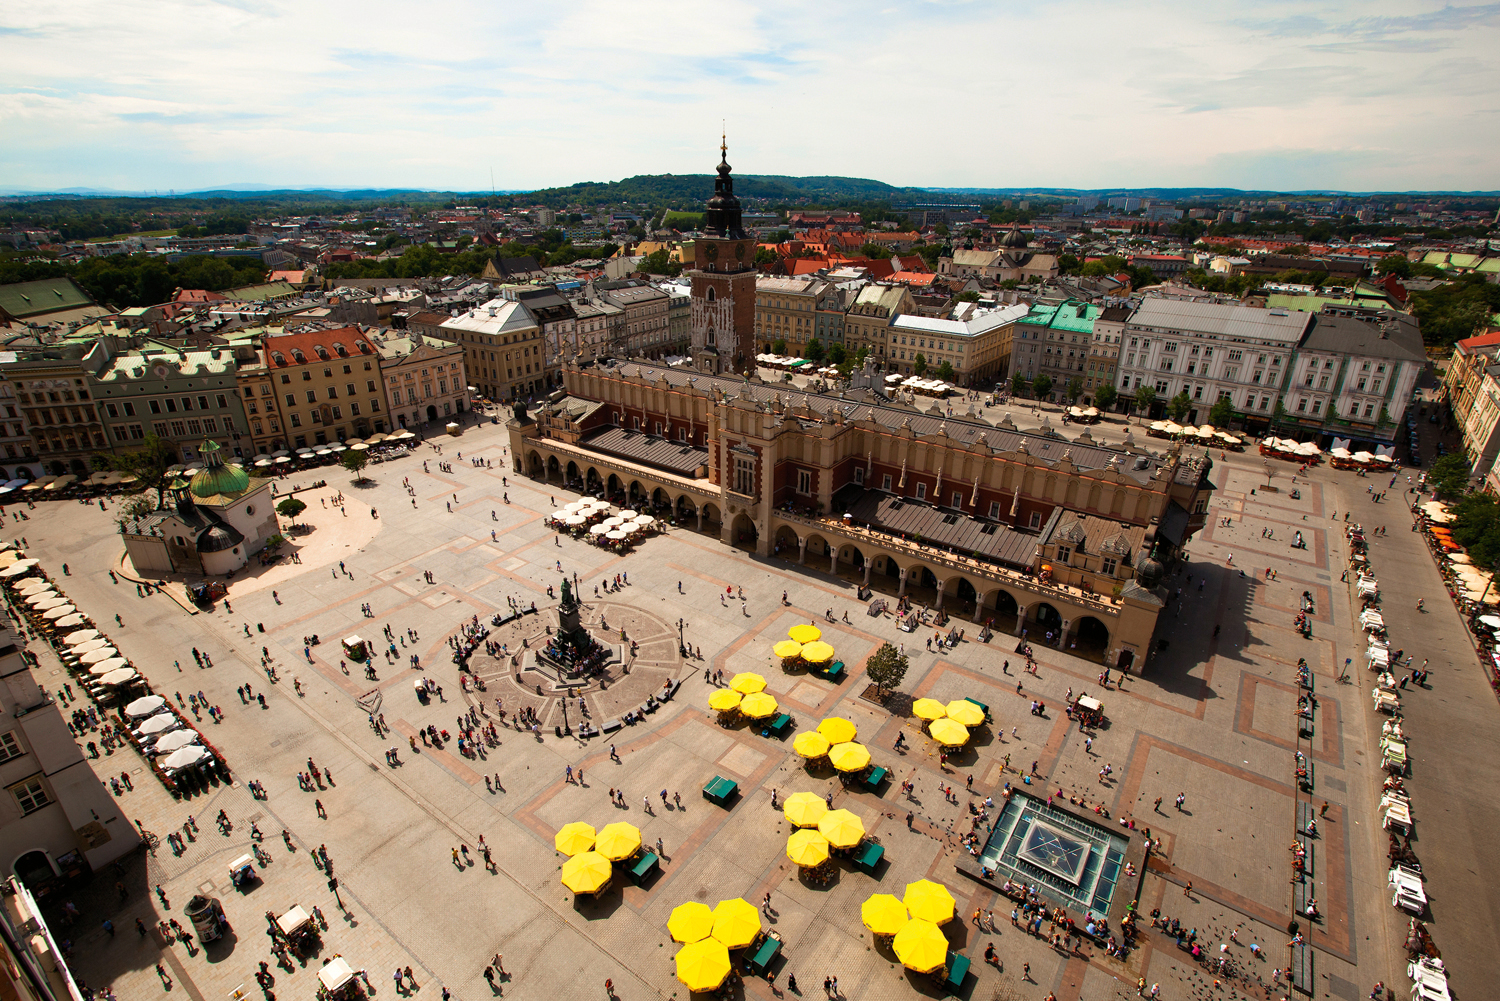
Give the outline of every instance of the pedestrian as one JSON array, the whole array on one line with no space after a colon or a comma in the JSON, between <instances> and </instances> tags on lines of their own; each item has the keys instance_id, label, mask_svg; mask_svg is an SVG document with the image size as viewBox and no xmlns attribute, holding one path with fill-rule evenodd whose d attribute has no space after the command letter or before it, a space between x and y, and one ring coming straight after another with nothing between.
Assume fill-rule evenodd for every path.
<instances>
[{"instance_id":1,"label":"pedestrian","mask_svg":"<svg viewBox=\"0 0 1500 1001\"><path fill-rule=\"evenodd\" d=\"M327 813L325 808L320 799L315 799L315 808L318 816L322 819L327 819Z\"/></svg>"},{"instance_id":2,"label":"pedestrian","mask_svg":"<svg viewBox=\"0 0 1500 1001\"><path fill-rule=\"evenodd\" d=\"M1192 887L1193 885L1191 880L1188 880L1184 888L1184 896L1191 896Z\"/></svg>"}]
</instances>

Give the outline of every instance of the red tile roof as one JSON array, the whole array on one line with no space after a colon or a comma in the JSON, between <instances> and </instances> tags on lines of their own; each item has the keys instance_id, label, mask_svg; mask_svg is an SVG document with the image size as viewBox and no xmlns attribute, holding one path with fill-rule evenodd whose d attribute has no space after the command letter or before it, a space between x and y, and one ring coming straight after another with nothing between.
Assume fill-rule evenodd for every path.
<instances>
[{"instance_id":1,"label":"red tile roof","mask_svg":"<svg viewBox=\"0 0 1500 1001\"><path fill-rule=\"evenodd\" d=\"M335 329L269 336L263 340L268 367L280 368L331 361L341 357L372 356L376 353L358 326L349 326Z\"/></svg>"}]
</instances>

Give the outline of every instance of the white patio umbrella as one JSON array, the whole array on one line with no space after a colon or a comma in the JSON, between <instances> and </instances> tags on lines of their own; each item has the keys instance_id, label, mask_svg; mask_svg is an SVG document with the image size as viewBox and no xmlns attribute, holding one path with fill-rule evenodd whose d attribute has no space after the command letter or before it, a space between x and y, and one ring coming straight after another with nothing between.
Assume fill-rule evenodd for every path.
<instances>
[{"instance_id":1,"label":"white patio umbrella","mask_svg":"<svg viewBox=\"0 0 1500 1001\"><path fill-rule=\"evenodd\" d=\"M30 578L16 585L16 590L22 594L29 595L37 593L41 591L53 589L54 585L51 582L41 578Z\"/></svg>"},{"instance_id":2,"label":"white patio umbrella","mask_svg":"<svg viewBox=\"0 0 1500 1001\"><path fill-rule=\"evenodd\" d=\"M648 515L641 515L636 519L635 524L644 527L649 527L656 523L656 519L652 516Z\"/></svg>"},{"instance_id":3,"label":"white patio umbrella","mask_svg":"<svg viewBox=\"0 0 1500 1001\"><path fill-rule=\"evenodd\" d=\"M85 652L79 657L82 663L91 665L103 662L119 656L115 648L108 645Z\"/></svg>"},{"instance_id":4,"label":"white patio umbrella","mask_svg":"<svg viewBox=\"0 0 1500 1001\"><path fill-rule=\"evenodd\" d=\"M622 531L616 530L608 533L605 537L608 539L616 541L625 540L626 534Z\"/></svg>"},{"instance_id":5,"label":"white patio umbrella","mask_svg":"<svg viewBox=\"0 0 1500 1001\"><path fill-rule=\"evenodd\" d=\"M613 528L623 524L624 520L621 516L612 516L603 520L601 524L608 527Z\"/></svg>"},{"instance_id":6,"label":"white patio umbrella","mask_svg":"<svg viewBox=\"0 0 1500 1001\"><path fill-rule=\"evenodd\" d=\"M591 535L606 535L611 529L611 527L603 524L596 524L598 525L591 526L589 530Z\"/></svg>"},{"instance_id":7,"label":"white patio umbrella","mask_svg":"<svg viewBox=\"0 0 1500 1001\"><path fill-rule=\"evenodd\" d=\"M619 531L625 534L631 534L641 530L643 526L636 522L631 522L623 524L619 527Z\"/></svg>"},{"instance_id":8,"label":"white patio umbrella","mask_svg":"<svg viewBox=\"0 0 1500 1001\"><path fill-rule=\"evenodd\" d=\"M43 613L43 617L50 621L57 621L77 613L74 606L70 604L64 604L59 606L48 609Z\"/></svg>"},{"instance_id":9,"label":"white patio umbrella","mask_svg":"<svg viewBox=\"0 0 1500 1001\"><path fill-rule=\"evenodd\" d=\"M159 712L144 720L139 729L143 736L149 736L164 733L184 726L182 720L174 714L167 712Z\"/></svg>"},{"instance_id":10,"label":"white patio umbrella","mask_svg":"<svg viewBox=\"0 0 1500 1001\"><path fill-rule=\"evenodd\" d=\"M127 683L140 676L132 668L121 668L108 674L102 676L100 679L102 683L113 687Z\"/></svg>"},{"instance_id":11,"label":"white patio umbrella","mask_svg":"<svg viewBox=\"0 0 1500 1001\"><path fill-rule=\"evenodd\" d=\"M568 514L563 520L566 525L575 527L580 526L586 523L587 519L581 515L575 514Z\"/></svg>"},{"instance_id":12,"label":"white patio umbrella","mask_svg":"<svg viewBox=\"0 0 1500 1001\"><path fill-rule=\"evenodd\" d=\"M279 464L282 463L289 463L292 461L290 456L283 455L276 458L274 462Z\"/></svg>"},{"instance_id":13,"label":"white patio umbrella","mask_svg":"<svg viewBox=\"0 0 1500 1001\"><path fill-rule=\"evenodd\" d=\"M103 637L97 637L94 639L85 641L75 645L69 646L63 653L71 653L76 656L80 656L86 653L103 648L108 648L110 645L110 641Z\"/></svg>"},{"instance_id":14,"label":"white patio umbrella","mask_svg":"<svg viewBox=\"0 0 1500 1001\"><path fill-rule=\"evenodd\" d=\"M122 657L116 656L92 665L88 672L97 677L101 677L114 671L128 666L128 661Z\"/></svg>"},{"instance_id":15,"label":"white patio umbrella","mask_svg":"<svg viewBox=\"0 0 1500 1001\"><path fill-rule=\"evenodd\" d=\"M75 613L63 617L57 620L54 624L58 627L72 627L84 625L88 620L84 615Z\"/></svg>"},{"instance_id":16,"label":"white patio umbrella","mask_svg":"<svg viewBox=\"0 0 1500 1001\"><path fill-rule=\"evenodd\" d=\"M628 509L620 511L620 517L625 520L632 520L637 517L638 512L632 509Z\"/></svg>"},{"instance_id":17,"label":"white patio umbrella","mask_svg":"<svg viewBox=\"0 0 1500 1001\"><path fill-rule=\"evenodd\" d=\"M147 716L158 711L166 706L166 701L163 697L156 695L142 697L126 705L124 710L126 715L137 718Z\"/></svg>"},{"instance_id":18,"label":"white patio umbrella","mask_svg":"<svg viewBox=\"0 0 1500 1001\"><path fill-rule=\"evenodd\" d=\"M195 731L187 728L167 733L156 741L154 748L157 753L169 753L183 747L199 743L199 734Z\"/></svg>"},{"instance_id":19,"label":"white patio umbrella","mask_svg":"<svg viewBox=\"0 0 1500 1001\"><path fill-rule=\"evenodd\" d=\"M59 605L68 603L68 600L54 591L38 591L26 599L26 603L34 609L45 610Z\"/></svg>"},{"instance_id":20,"label":"white patio umbrella","mask_svg":"<svg viewBox=\"0 0 1500 1001\"><path fill-rule=\"evenodd\" d=\"M369 446L362 442L361 442L348 447L354 450L368 450Z\"/></svg>"},{"instance_id":21,"label":"white patio umbrella","mask_svg":"<svg viewBox=\"0 0 1500 1001\"><path fill-rule=\"evenodd\" d=\"M165 768L174 770L192 766L209 757L208 750L200 745L189 745L174 752L161 761L161 765Z\"/></svg>"},{"instance_id":22,"label":"white patio umbrella","mask_svg":"<svg viewBox=\"0 0 1500 1001\"><path fill-rule=\"evenodd\" d=\"M563 510L569 513L576 513L583 509L586 505L586 503L581 501L575 501L564 506L562 509Z\"/></svg>"},{"instance_id":23,"label":"white patio umbrella","mask_svg":"<svg viewBox=\"0 0 1500 1001\"><path fill-rule=\"evenodd\" d=\"M100 637L101 633L95 629L85 629L69 633L63 640L66 645L75 646L91 641Z\"/></svg>"}]
</instances>

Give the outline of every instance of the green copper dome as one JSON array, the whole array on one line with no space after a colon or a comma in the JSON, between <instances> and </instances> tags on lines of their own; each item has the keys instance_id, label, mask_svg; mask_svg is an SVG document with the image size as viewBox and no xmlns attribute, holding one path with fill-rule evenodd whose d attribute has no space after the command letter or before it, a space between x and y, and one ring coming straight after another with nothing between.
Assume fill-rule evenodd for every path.
<instances>
[{"instance_id":1,"label":"green copper dome","mask_svg":"<svg viewBox=\"0 0 1500 1001\"><path fill-rule=\"evenodd\" d=\"M221 495L235 495L249 488L251 478L243 469L233 466L225 465L220 454L220 445L209 439L199 448L205 465L203 470L193 476L189 485L192 494L197 497L206 498Z\"/></svg>"}]
</instances>

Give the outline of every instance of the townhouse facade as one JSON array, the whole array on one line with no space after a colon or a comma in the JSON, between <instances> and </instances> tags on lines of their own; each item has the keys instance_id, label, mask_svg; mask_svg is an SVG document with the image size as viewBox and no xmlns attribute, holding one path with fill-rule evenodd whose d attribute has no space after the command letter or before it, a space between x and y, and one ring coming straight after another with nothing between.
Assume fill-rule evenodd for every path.
<instances>
[{"instance_id":1,"label":"townhouse facade","mask_svg":"<svg viewBox=\"0 0 1500 1001\"><path fill-rule=\"evenodd\" d=\"M391 430L377 352L366 333L358 327L340 328L265 336L261 344L271 379L285 439L293 448L310 447Z\"/></svg>"},{"instance_id":2,"label":"townhouse facade","mask_svg":"<svg viewBox=\"0 0 1500 1001\"><path fill-rule=\"evenodd\" d=\"M147 434L153 434L169 448L175 461L190 465L202 462L199 450L205 440L215 440L226 455L244 459L255 454L240 390L235 353L229 346L194 351L150 343L110 359L90 381L92 393L104 415L112 450L127 451L138 447Z\"/></svg>"},{"instance_id":3,"label":"townhouse facade","mask_svg":"<svg viewBox=\"0 0 1500 1001\"><path fill-rule=\"evenodd\" d=\"M889 341L886 329L895 315L916 313L914 296L906 286L872 283L861 289L847 312L844 322L844 339L846 351L854 353L864 348L884 364Z\"/></svg>"},{"instance_id":4,"label":"townhouse facade","mask_svg":"<svg viewBox=\"0 0 1500 1001\"><path fill-rule=\"evenodd\" d=\"M459 344L441 340L429 340L415 334L407 336L386 336L373 338L379 357L379 370L387 400L387 409L396 428L431 428L450 421L469 407L463 349Z\"/></svg>"},{"instance_id":5,"label":"townhouse facade","mask_svg":"<svg viewBox=\"0 0 1500 1001\"><path fill-rule=\"evenodd\" d=\"M921 374L967 387L987 386L1003 373L1004 360L1016 324L1027 312L1026 306L1007 306L984 310L971 310L968 319L935 318L913 314L899 314L890 321L886 351L887 367L891 372L909 375Z\"/></svg>"},{"instance_id":6,"label":"townhouse facade","mask_svg":"<svg viewBox=\"0 0 1500 1001\"><path fill-rule=\"evenodd\" d=\"M544 367L542 326L521 302L500 298L449 319L439 326L433 336L459 344L464 350L464 361L470 382L481 396L496 401L510 401L534 397L545 392L547 385ZM560 336L553 349L561 356L563 340Z\"/></svg>"},{"instance_id":7,"label":"townhouse facade","mask_svg":"<svg viewBox=\"0 0 1500 1001\"><path fill-rule=\"evenodd\" d=\"M809 343L816 338L826 347L828 342L819 336L819 321L822 317L818 304L830 287L829 283L817 278L773 277L760 276L756 279L754 325L757 352L771 352L773 343L781 341L785 344L783 355L804 356Z\"/></svg>"}]
</instances>

